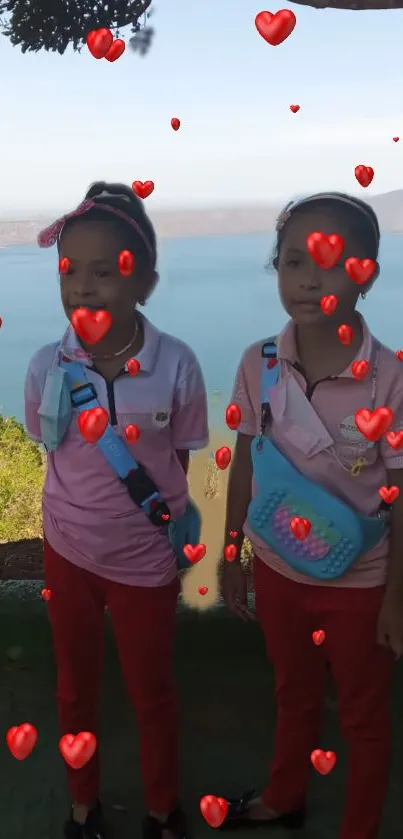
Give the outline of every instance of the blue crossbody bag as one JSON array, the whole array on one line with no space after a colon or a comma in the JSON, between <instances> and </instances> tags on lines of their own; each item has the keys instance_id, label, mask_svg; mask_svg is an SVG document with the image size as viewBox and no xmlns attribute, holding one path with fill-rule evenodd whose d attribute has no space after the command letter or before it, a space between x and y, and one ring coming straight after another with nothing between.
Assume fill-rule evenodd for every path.
<instances>
[{"instance_id":1,"label":"blue crossbody bag","mask_svg":"<svg viewBox=\"0 0 403 839\"><path fill-rule=\"evenodd\" d=\"M327 581L339 578L346 572L359 556L375 547L386 532L389 507L381 504L378 516L371 517L360 515L349 506L303 475L264 434L270 408L270 389L277 384L279 373L279 363L275 364L277 353L275 339L270 339L262 348L261 397L261 432L252 442L253 473L258 493L249 505L247 520L252 531L294 570L319 580ZM295 515L310 520L311 529L306 539L301 541L294 536L289 522Z\"/></svg>"},{"instance_id":2,"label":"blue crossbody bag","mask_svg":"<svg viewBox=\"0 0 403 839\"><path fill-rule=\"evenodd\" d=\"M142 465L138 463L109 422L105 432L96 443L111 468L126 487L133 501L143 512L154 526L165 530L177 562L178 570L184 570L192 565L183 553L183 549L186 544L194 546L200 542L201 524L200 512L194 502L189 500L184 515L177 520L173 520L168 506L157 487ZM94 385L88 381L84 365L66 358L59 351L48 377L44 393L47 387L47 406L39 410L43 443L51 450L57 449L63 438L71 419L71 405L80 413L100 406Z\"/></svg>"}]
</instances>

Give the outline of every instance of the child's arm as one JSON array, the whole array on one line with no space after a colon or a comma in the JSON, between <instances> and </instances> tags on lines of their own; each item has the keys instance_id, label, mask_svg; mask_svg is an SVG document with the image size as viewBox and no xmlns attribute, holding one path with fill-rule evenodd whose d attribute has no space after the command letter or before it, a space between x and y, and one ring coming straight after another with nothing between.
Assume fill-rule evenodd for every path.
<instances>
[{"instance_id":1,"label":"child's arm","mask_svg":"<svg viewBox=\"0 0 403 839\"><path fill-rule=\"evenodd\" d=\"M38 414L38 410L41 403L41 394L39 382L35 369L35 356L31 361L27 371L24 387L25 423L25 427L28 435L34 442L41 443L41 437L40 420Z\"/></svg>"},{"instance_id":2,"label":"child's arm","mask_svg":"<svg viewBox=\"0 0 403 839\"><path fill-rule=\"evenodd\" d=\"M243 528L247 515L248 506L251 500L252 482L252 476L253 472L251 456L251 443L253 436L238 432L229 477L227 496L225 530L225 545L234 544L237 548L237 556L235 561L239 562L244 539ZM236 536L230 535L236 532Z\"/></svg>"},{"instance_id":3,"label":"child's arm","mask_svg":"<svg viewBox=\"0 0 403 839\"><path fill-rule=\"evenodd\" d=\"M185 472L187 475L189 464L189 454L191 450L198 450L206 447L209 440L208 423L207 400L204 378L199 364L193 353L188 349L188 355L183 361L175 392L171 421L172 445Z\"/></svg>"}]
</instances>

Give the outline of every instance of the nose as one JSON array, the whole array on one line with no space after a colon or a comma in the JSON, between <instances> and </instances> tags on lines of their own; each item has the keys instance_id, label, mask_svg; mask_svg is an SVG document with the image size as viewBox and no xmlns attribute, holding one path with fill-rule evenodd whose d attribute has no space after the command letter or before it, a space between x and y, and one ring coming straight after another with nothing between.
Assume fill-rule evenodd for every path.
<instances>
[{"instance_id":1,"label":"nose","mask_svg":"<svg viewBox=\"0 0 403 839\"><path fill-rule=\"evenodd\" d=\"M306 268L304 271L304 274L300 282L300 288L306 290L310 290L321 289L323 282L323 269L322 269L312 261Z\"/></svg>"}]
</instances>

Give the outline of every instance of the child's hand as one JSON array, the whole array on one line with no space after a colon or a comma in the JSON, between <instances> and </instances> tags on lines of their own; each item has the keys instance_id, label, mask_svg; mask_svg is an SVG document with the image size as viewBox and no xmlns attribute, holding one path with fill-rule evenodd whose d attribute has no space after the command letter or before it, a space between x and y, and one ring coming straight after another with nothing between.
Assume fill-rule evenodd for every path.
<instances>
[{"instance_id":1,"label":"child's hand","mask_svg":"<svg viewBox=\"0 0 403 839\"><path fill-rule=\"evenodd\" d=\"M378 619L377 639L379 644L391 648L397 660L403 655L403 598L401 590L397 592L391 591L386 593L381 608Z\"/></svg>"},{"instance_id":2,"label":"child's hand","mask_svg":"<svg viewBox=\"0 0 403 839\"><path fill-rule=\"evenodd\" d=\"M227 606L230 611L245 621L254 620L256 616L248 609L247 588L247 577L239 561L230 562L225 561L225 563L222 580L222 592Z\"/></svg>"}]
</instances>

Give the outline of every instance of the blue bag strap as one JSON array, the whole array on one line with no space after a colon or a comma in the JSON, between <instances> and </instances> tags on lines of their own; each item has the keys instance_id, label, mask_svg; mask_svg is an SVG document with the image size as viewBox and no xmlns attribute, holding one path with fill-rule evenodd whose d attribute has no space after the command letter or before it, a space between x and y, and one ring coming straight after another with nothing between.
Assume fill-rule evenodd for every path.
<instances>
[{"instance_id":1,"label":"blue bag strap","mask_svg":"<svg viewBox=\"0 0 403 839\"><path fill-rule=\"evenodd\" d=\"M260 433L263 434L270 418L270 389L277 384L279 376L279 365L277 359L277 350L276 337L273 337L263 344L262 349L261 393L261 420Z\"/></svg>"},{"instance_id":2,"label":"blue bag strap","mask_svg":"<svg viewBox=\"0 0 403 839\"><path fill-rule=\"evenodd\" d=\"M169 509L156 486L146 473L143 466L138 463L108 421L104 434L97 441L98 446L111 468L125 485L133 501L148 517L155 526L168 526L171 517ZM61 355L59 364L65 372L73 406L80 412L101 407L93 384L88 381L84 365L78 362L67 359Z\"/></svg>"}]
</instances>

